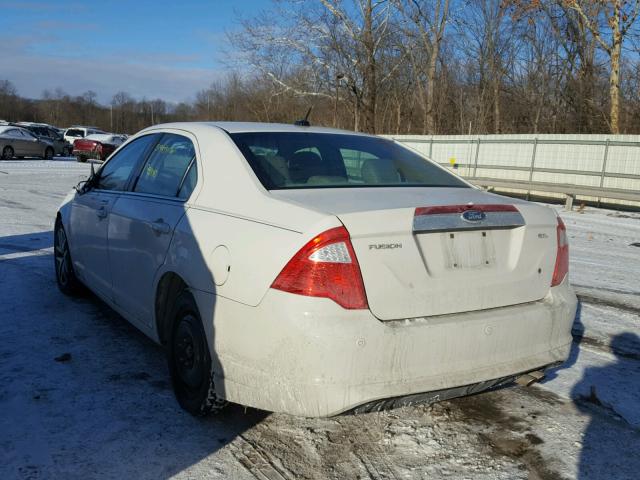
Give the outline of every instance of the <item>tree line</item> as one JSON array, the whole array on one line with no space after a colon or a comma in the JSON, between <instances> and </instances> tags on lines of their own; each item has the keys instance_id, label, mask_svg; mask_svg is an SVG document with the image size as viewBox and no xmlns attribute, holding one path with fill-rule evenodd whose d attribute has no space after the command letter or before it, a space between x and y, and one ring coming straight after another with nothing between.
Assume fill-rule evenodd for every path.
<instances>
[{"instance_id":1,"label":"tree line","mask_svg":"<svg viewBox=\"0 0 640 480\"><path fill-rule=\"evenodd\" d=\"M311 123L374 133L413 134L564 133L640 133L640 47L637 24L640 0L274 0L269 9L254 16L239 18L237 28L229 34L229 75L194 95L193 101L174 104L158 99L135 99L125 92L118 92L106 106L97 103L95 91L72 97L59 88L44 92L39 100L22 99L9 81L0 82L0 119L40 121L59 125L92 124L108 130L130 133L155 123L184 120L229 120L291 122L301 117L312 106Z\"/></svg>"}]
</instances>

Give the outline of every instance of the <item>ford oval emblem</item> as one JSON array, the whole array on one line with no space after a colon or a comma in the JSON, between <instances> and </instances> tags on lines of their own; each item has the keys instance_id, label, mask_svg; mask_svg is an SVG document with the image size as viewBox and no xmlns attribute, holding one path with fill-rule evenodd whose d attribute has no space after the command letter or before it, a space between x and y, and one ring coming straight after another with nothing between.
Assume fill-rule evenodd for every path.
<instances>
[{"instance_id":1,"label":"ford oval emblem","mask_svg":"<svg viewBox=\"0 0 640 480\"><path fill-rule=\"evenodd\" d=\"M468 210L462 213L462 217L465 221L472 222L478 222L483 220L486 218L486 214L484 212L476 210Z\"/></svg>"}]
</instances>

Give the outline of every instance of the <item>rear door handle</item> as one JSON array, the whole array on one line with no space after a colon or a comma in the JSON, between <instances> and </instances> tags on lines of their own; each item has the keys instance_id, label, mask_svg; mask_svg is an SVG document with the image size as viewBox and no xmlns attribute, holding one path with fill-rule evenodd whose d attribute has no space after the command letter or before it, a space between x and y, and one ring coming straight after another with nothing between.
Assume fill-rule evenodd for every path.
<instances>
[{"instance_id":1,"label":"rear door handle","mask_svg":"<svg viewBox=\"0 0 640 480\"><path fill-rule=\"evenodd\" d=\"M107 210L105 206L103 205L97 209L96 213L99 219L100 218L105 218L107 215Z\"/></svg>"},{"instance_id":2,"label":"rear door handle","mask_svg":"<svg viewBox=\"0 0 640 480\"><path fill-rule=\"evenodd\" d=\"M171 231L170 225L160 220L152 222L151 223L151 227L153 231L159 234L167 234Z\"/></svg>"}]
</instances>

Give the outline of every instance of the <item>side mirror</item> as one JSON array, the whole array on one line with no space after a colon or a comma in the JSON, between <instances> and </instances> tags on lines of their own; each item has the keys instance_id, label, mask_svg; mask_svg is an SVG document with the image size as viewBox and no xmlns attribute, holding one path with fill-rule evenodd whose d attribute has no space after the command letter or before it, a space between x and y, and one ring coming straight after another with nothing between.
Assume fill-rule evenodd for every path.
<instances>
[{"instance_id":1,"label":"side mirror","mask_svg":"<svg viewBox=\"0 0 640 480\"><path fill-rule=\"evenodd\" d=\"M94 165L95 164L91 163L91 171L90 175L87 179L80 182L74 187L77 192L81 195L91 190L96 184L99 177L95 171Z\"/></svg>"}]
</instances>

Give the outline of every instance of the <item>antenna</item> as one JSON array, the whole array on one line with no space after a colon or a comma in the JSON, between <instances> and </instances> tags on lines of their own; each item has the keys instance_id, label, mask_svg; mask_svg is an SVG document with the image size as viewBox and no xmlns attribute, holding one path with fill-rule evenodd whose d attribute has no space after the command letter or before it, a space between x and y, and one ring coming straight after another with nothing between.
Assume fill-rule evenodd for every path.
<instances>
[{"instance_id":1,"label":"antenna","mask_svg":"<svg viewBox=\"0 0 640 480\"><path fill-rule=\"evenodd\" d=\"M311 126L310 121L309 123L308 119L312 110L313 106L310 106L308 109L304 119L300 120L296 120L293 125L307 127Z\"/></svg>"}]
</instances>

